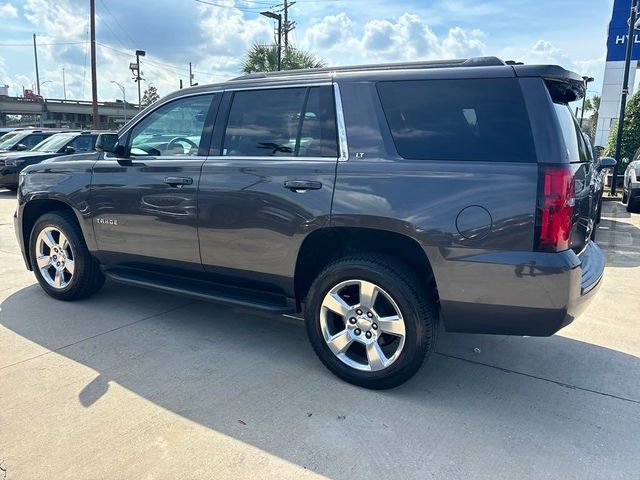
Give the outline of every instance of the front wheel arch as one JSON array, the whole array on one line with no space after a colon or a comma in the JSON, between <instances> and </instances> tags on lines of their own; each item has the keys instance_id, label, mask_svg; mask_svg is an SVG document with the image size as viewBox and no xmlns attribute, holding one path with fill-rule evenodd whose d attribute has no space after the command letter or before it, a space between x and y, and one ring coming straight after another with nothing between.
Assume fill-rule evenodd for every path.
<instances>
[{"instance_id":1,"label":"front wheel arch","mask_svg":"<svg viewBox=\"0 0 640 480\"><path fill-rule=\"evenodd\" d=\"M84 230L75 209L68 204L60 200L44 199L35 199L26 203L22 212L22 230L21 234L25 251L28 251L31 232L37 220L45 214L55 212L62 212L73 215L77 224L80 228L83 234L85 240L88 244L89 237ZM28 269L32 270L33 266L27 254Z\"/></svg>"}]
</instances>

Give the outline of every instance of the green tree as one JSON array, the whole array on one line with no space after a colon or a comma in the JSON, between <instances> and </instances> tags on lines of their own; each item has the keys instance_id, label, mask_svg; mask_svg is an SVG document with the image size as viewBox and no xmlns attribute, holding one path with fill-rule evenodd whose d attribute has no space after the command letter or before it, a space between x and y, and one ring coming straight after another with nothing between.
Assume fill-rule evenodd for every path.
<instances>
[{"instance_id":1,"label":"green tree","mask_svg":"<svg viewBox=\"0 0 640 480\"><path fill-rule=\"evenodd\" d=\"M245 56L242 66L242 72L247 73L277 71L277 46L273 45L266 45L254 44ZM285 70L314 68L324 67L326 63L311 53L290 47L282 50L281 69Z\"/></svg>"},{"instance_id":2,"label":"green tree","mask_svg":"<svg viewBox=\"0 0 640 480\"><path fill-rule=\"evenodd\" d=\"M620 156L620 162L618 166L618 172L624 172L628 163L633 157L635 153L640 147L640 96L637 92L626 105L624 126L623 129ZM606 154L610 156L614 156L617 133L617 126L611 129L606 150ZM625 157L628 160L624 161Z\"/></svg>"},{"instance_id":3,"label":"green tree","mask_svg":"<svg viewBox=\"0 0 640 480\"><path fill-rule=\"evenodd\" d=\"M153 103L158 100L159 100L160 96L159 95L156 87L152 85L148 85L150 86L144 91L141 102L143 106L147 106Z\"/></svg>"}]
</instances>

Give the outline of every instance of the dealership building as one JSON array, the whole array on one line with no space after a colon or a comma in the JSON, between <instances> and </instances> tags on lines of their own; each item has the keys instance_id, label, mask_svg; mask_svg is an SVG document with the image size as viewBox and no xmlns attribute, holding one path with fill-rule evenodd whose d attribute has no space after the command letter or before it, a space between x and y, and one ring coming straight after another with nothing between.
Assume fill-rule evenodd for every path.
<instances>
[{"instance_id":1,"label":"dealership building","mask_svg":"<svg viewBox=\"0 0 640 480\"><path fill-rule=\"evenodd\" d=\"M610 131L618 123L626 49L628 40L628 22L632 0L615 0L607 38L607 52L601 97L595 140L595 144L606 146ZM635 30L632 40L633 44L631 68L629 74L629 96L633 93L636 72L640 58L640 30Z\"/></svg>"}]
</instances>

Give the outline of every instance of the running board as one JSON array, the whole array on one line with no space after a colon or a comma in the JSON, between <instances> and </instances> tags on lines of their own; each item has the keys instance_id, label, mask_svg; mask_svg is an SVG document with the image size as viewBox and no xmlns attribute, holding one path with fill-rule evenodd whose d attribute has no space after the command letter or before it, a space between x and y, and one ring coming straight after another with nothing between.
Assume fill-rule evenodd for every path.
<instances>
[{"instance_id":1,"label":"running board","mask_svg":"<svg viewBox=\"0 0 640 480\"><path fill-rule=\"evenodd\" d=\"M106 269L103 273L113 281L123 284L160 291L171 294L181 295L200 300L245 307L283 314L296 313L295 300L281 295L218 284L193 279L126 268Z\"/></svg>"}]
</instances>

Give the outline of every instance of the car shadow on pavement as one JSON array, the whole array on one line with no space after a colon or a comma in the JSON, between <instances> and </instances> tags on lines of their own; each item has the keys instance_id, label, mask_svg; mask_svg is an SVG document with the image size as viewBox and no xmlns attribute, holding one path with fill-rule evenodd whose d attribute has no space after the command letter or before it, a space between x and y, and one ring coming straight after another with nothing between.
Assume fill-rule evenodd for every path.
<instances>
[{"instance_id":1,"label":"car shadow on pavement","mask_svg":"<svg viewBox=\"0 0 640 480\"><path fill-rule=\"evenodd\" d=\"M36 284L12 294L0 306L0 324L27 340L24 347L17 346L11 359L0 360L0 369L30 369L28 374L49 387L65 373L45 364L55 355L64 356L97 372L94 378L77 385L77 400L89 410L109 394L109 385L115 383L164 409L330 478L351 479L355 473L372 476L391 471L390 463L408 466L404 476L397 471L389 478L424 478L454 472L473 472L479 454L502 455L500 462L522 468L519 459L534 445L541 472L557 463L558 447L573 458L582 458L575 466L576 479L598 470L605 479L607 470L600 459L640 445L635 420L640 409L640 359L633 355L560 336L540 338L442 334L437 351L412 381L390 391L370 391L346 384L330 374L313 354L300 321L276 316L264 315L108 283L103 290L90 299L72 303L55 301L46 296ZM352 448L369 445L364 439L374 439L372 461L363 465ZM383 445L398 445L391 458L384 458ZM631 457L617 464L619 468L638 465Z\"/></svg>"}]
</instances>

